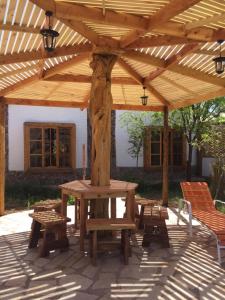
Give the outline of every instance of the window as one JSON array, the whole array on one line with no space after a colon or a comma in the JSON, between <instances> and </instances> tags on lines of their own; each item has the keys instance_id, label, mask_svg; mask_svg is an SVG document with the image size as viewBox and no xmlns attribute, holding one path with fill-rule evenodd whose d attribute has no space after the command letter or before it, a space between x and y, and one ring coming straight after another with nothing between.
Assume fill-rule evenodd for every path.
<instances>
[{"instance_id":1,"label":"window","mask_svg":"<svg viewBox=\"0 0 225 300\"><path fill-rule=\"evenodd\" d=\"M153 167L162 167L163 163L163 128L155 127L146 127L145 133L144 148L144 165L145 169ZM169 131L169 165L176 167L185 167L185 141L181 132L171 129Z\"/></svg>"},{"instance_id":2,"label":"window","mask_svg":"<svg viewBox=\"0 0 225 300\"><path fill-rule=\"evenodd\" d=\"M70 169L75 168L75 125L71 124L29 123L24 123L25 149L24 153L25 157L24 164L25 162L25 170L31 169L35 170L44 169Z\"/></svg>"}]
</instances>

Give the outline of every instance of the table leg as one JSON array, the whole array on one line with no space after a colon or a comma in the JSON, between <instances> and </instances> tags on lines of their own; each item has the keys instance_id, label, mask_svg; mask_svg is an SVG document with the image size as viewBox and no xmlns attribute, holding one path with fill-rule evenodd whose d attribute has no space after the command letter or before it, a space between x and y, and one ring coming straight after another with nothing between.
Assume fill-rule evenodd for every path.
<instances>
[{"instance_id":1,"label":"table leg","mask_svg":"<svg viewBox=\"0 0 225 300\"><path fill-rule=\"evenodd\" d=\"M82 196L80 199L80 251L83 252L84 250L84 240L86 220L85 215L85 201Z\"/></svg>"},{"instance_id":2,"label":"table leg","mask_svg":"<svg viewBox=\"0 0 225 300\"><path fill-rule=\"evenodd\" d=\"M62 201L62 203L61 212L63 216L67 216L67 205L68 195L63 193L63 191L61 195Z\"/></svg>"},{"instance_id":3,"label":"table leg","mask_svg":"<svg viewBox=\"0 0 225 300\"><path fill-rule=\"evenodd\" d=\"M135 204L135 195L133 191L131 191L127 193L126 210L126 216L127 218L133 220L134 222L135 216L135 210L134 212Z\"/></svg>"},{"instance_id":4,"label":"table leg","mask_svg":"<svg viewBox=\"0 0 225 300\"><path fill-rule=\"evenodd\" d=\"M111 218L116 218L116 198L111 198Z\"/></svg>"}]
</instances>

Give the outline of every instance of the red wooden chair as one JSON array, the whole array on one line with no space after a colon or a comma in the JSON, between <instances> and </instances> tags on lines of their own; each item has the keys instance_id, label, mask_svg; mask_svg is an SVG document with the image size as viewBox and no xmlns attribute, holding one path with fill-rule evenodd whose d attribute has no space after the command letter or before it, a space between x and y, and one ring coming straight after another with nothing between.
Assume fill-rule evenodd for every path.
<instances>
[{"instance_id":1,"label":"red wooden chair","mask_svg":"<svg viewBox=\"0 0 225 300\"><path fill-rule=\"evenodd\" d=\"M219 200L213 200L210 191L206 182L182 182L181 187L183 194L184 199L180 199L179 204L179 210L177 223L179 224L181 210L183 205L181 205L185 202L189 216L189 232L192 237L192 217L197 219L206 226L214 235L216 239L217 243L218 260L221 265L221 249L225 249L225 215L217 210L215 206L216 202L225 203Z\"/></svg>"}]
</instances>

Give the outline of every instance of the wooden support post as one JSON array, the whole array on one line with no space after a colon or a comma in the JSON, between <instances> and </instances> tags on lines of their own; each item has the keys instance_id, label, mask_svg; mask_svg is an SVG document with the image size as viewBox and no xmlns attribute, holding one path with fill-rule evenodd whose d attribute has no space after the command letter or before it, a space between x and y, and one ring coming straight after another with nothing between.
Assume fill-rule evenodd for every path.
<instances>
[{"instance_id":1,"label":"wooden support post","mask_svg":"<svg viewBox=\"0 0 225 300\"><path fill-rule=\"evenodd\" d=\"M165 106L164 111L164 121L163 140L163 181L162 194L163 204L164 206L168 206L168 175L169 167L168 169L169 151L169 144L168 117L168 108L169 107Z\"/></svg>"},{"instance_id":2,"label":"wooden support post","mask_svg":"<svg viewBox=\"0 0 225 300\"><path fill-rule=\"evenodd\" d=\"M2 102L0 102L0 215L1 217L4 213L5 207L5 104Z\"/></svg>"},{"instance_id":3,"label":"wooden support post","mask_svg":"<svg viewBox=\"0 0 225 300\"><path fill-rule=\"evenodd\" d=\"M90 65L93 70L91 91L90 95L89 114L92 131L91 167L91 183L95 186L106 186L110 184L110 165L111 143L111 115L112 105L111 82L111 75L112 69L118 57L112 54L93 54L93 58ZM108 218L108 201L98 199L94 204L94 213L95 217L104 217Z\"/></svg>"}]
</instances>

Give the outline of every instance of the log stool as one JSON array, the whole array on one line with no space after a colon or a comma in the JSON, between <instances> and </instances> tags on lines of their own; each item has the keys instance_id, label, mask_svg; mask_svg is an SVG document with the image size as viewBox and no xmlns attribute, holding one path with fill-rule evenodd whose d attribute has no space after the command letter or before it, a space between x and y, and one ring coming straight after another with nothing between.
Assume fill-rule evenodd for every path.
<instances>
[{"instance_id":1,"label":"log stool","mask_svg":"<svg viewBox=\"0 0 225 300\"><path fill-rule=\"evenodd\" d=\"M47 211L55 210L56 212L61 213L61 209L62 203L61 199L48 199L46 200L40 201L35 203L35 204L30 207L35 210L34 211L34 212Z\"/></svg>"},{"instance_id":2,"label":"log stool","mask_svg":"<svg viewBox=\"0 0 225 300\"><path fill-rule=\"evenodd\" d=\"M39 212L35 212L28 215L33 218L32 228L30 236L29 244L29 248L33 248L37 247L37 245L41 236L41 228L43 231L43 241L40 247L40 257L45 257L49 255L49 251L53 250L58 249L64 250L68 248L69 244L68 239L66 233L66 223L70 221L70 219L59 214L53 211L43 211Z\"/></svg>"},{"instance_id":3,"label":"log stool","mask_svg":"<svg viewBox=\"0 0 225 300\"><path fill-rule=\"evenodd\" d=\"M151 244L150 243L154 241L159 242L161 243L163 247L168 248L170 247L168 233L165 220L168 219L168 215L167 208L160 206L146 206L144 212L143 218L144 232L143 240L142 245L143 247L147 247Z\"/></svg>"},{"instance_id":4,"label":"log stool","mask_svg":"<svg viewBox=\"0 0 225 300\"><path fill-rule=\"evenodd\" d=\"M86 222L86 227L87 229L90 233L90 255L92 260L92 264L96 266L97 250L98 246L97 237L97 232L99 231L103 231L107 230L112 231L121 231L121 249L124 259L124 263L128 265L128 258L131 252L130 245L130 232L131 230L135 230L136 226L135 226L134 222L128 219L121 219L117 218L105 219L95 218L97 219L88 219Z\"/></svg>"}]
</instances>

